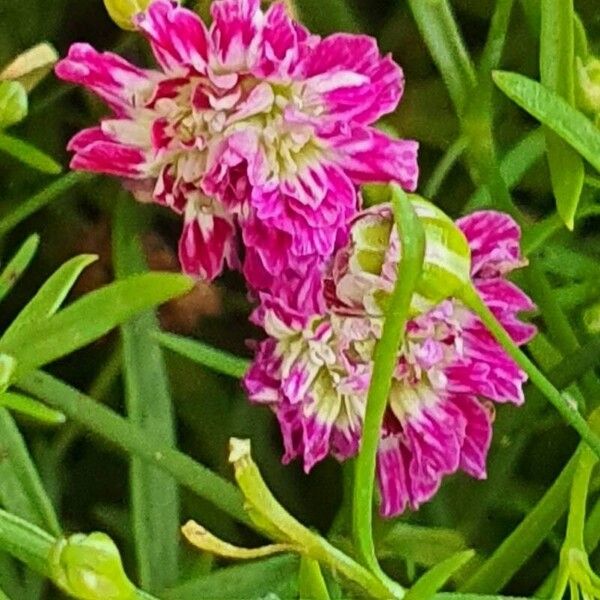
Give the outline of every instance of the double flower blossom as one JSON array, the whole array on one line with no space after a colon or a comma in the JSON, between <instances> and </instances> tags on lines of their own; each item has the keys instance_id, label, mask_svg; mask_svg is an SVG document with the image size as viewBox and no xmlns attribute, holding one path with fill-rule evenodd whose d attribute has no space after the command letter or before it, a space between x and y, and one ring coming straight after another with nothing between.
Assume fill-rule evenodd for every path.
<instances>
[{"instance_id":1,"label":"double flower blossom","mask_svg":"<svg viewBox=\"0 0 600 600\"><path fill-rule=\"evenodd\" d=\"M400 245L386 205L361 212L358 184L395 182L410 192L417 187L417 142L391 138L371 126L380 117L395 110L404 89L403 73L390 57L382 57L373 38L339 33L322 39L289 18L282 3L274 3L263 13L257 0L221 0L211 3L213 23L208 29L197 15L169 0L155 0L133 22L151 46L160 70L140 69L113 53L99 53L87 44L74 44L55 70L60 78L90 88L108 104L113 115L71 139L72 168L120 176L138 200L165 205L184 217L178 252L184 272L211 281L227 266L242 271L252 295L260 303L252 318L267 331L244 383L251 401L269 404L277 414L284 440L285 460L302 457L306 471L330 453L342 460L357 453L373 358L373 348L381 332L383 311L374 310L374 299L394 285ZM485 477L485 460L491 437L491 408L482 400L521 403L524 376L472 313L451 298L410 321L405 347L401 349L381 438L378 467L383 514L390 516L417 506L435 493L443 476L460 469L476 477ZM515 312L532 308L529 299L502 276L519 265L519 230L508 217L492 212L475 214L457 223L471 246L474 283L518 344L529 340L534 330L518 321ZM371 239L368 234L374 223L384 235Z\"/></svg>"}]
</instances>

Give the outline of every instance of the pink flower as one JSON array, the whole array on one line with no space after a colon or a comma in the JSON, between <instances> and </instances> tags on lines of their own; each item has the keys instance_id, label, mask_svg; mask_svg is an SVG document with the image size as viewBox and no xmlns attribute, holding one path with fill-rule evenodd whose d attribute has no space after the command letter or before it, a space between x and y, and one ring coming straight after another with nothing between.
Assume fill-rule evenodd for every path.
<instances>
[{"instance_id":1,"label":"pink flower","mask_svg":"<svg viewBox=\"0 0 600 600\"><path fill-rule=\"evenodd\" d=\"M277 416L283 433L285 449L284 462L301 456L306 470L330 453L341 461L357 453L372 366L374 346L382 330L383 311L374 300L393 288L399 252L399 243L388 206L377 206L360 214L353 223L349 245L339 250L325 285L330 310L312 317L288 312L274 300L265 297L256 317L270 336L262 342L244 384L252 401L270 404ZM381 435L377 465L382 515L390 517L420 506L434 495L445 476L461 470L478 479L486 477L486 459L492 435L493 402L522 404L525 375L490 335L476 316L459 301L450 297L409 321L404 345L399 355ZM521 322L516 313L533 309L531 300L503 276L524 263L519 251L520 230L510 217L489 210L467 216L457 222L471 249L473 284L518 345L526 343L535 333L535 327ZM358 254L356 243L360 237L362 254ZM433 252L428 239L426 254ZM379 219L380 229L370 227ZM369 229L362 235L359 230L366 225Z\"/></svg>"},{"instance_id":2,"label":"pink flower","mask_svg":"<svg viewBox=\"0 0 600 600\"><path fill-rule=\"evenodd\" d=\"M370 127L380 116L395 110L403 91L403 73L390 57L381 57L374 40L362 35L336 34L321 40L290 19L281 3L275 3L263 14L257 0L220 0L212 3L213 23L208 30L196 14L169 0L155 0L134 22L150 43L161 70L144 70L111 53L99 53L86 44L74 44L55 70L60 78L88 87L107 102L114 115L75 136L68 147L75 152L72 168L112 174L126 179L138 198L165 204L185 217L180 252L182 266L187 272L212 280L226 265L238 267L238 240L248 249L243 269L251 288L279 293L285 278L304 280L307 266L317 268L318 274L308 278L318 282L321 266L346 239L348 221L359 208L356 184L366 181L380 182L395 181L412 191L417 182L416 142L393 139ZM319 288L308 295L318 299Z\"/></svg>"}]
</instances>

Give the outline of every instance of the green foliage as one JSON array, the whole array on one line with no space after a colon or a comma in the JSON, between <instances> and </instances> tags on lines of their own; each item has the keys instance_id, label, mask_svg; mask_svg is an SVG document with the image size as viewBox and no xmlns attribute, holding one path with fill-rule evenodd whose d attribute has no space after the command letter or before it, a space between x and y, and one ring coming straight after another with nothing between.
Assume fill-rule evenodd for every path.
<instances>
[{"instance_id":1,"label":"green foliage","mask_svg":"<svg viewBox=\"0 0 600 600\"><path fill-rule=\"evenodd\" d=\"M106 530L121 552L132 598L145 600L363 598L365 593L324 558L378 573L371 593L390 576L420 600L501 600L548 597L567 571L584 579L597 570L600 521L597 474L591 477L587 512L572 509L573 478L584 445L533 386L527 386L525 407L498 406L486 482L449 477L431 504L386 523L371 510L371 487L361 496L356 548L352 539L353 463L342 472L335 461L327 461L307 476L294 466L280 466L281 444L271 412L248 404L238 382L250 366L245 339L257 336L245 323L250 308L239 280L230 275L155 313L159 304L186 293L194 284L180 275L145 271L177 268L175 254L179 221L160 208L134 205L108 178L79 173L58 174L66 167L68 136L101 118L98 102L46 74L55 58L48 47L31 73L17 60L21 75L0 81L0 380L0 501L0 600L57 600L65 596L43 579L57 577L48 560L66 532ZM600 132L595 107L600 36L597 0L408 0L298 0L290 3L306 26L322 34L346 30L374 35L404 68L406 80L403 103L385 122L387 129L420 140L420 188L452 217L483 207L511 212L523 227L524 251L531 263L518 282L539 306L532 318L542 332L527 351L571 405L575 402L586 419L585 436L598 435L600 341L596 332L599 301ZM226 440L232 436L251 437L255 458L273 495L309 540L320 539L320 561L289 553L236 565L195 552L180 539L177 525L194 517L226 542L245 548L264 547L264 531L250 518L226 460ZM105 51L120 46L133 62L152 61L135 34L119 32L97 0L7 0L0 10L0 66L13 65L25 48L49 39L63 52L73 40L87 41ZM558 569L567 513L576 514L589 558ZM357 468L367 482L372 468L361 459ZM186 3L208 14L209 0ZM470 548L476 556L456 571Z\"/></svg>"}]
</instances>

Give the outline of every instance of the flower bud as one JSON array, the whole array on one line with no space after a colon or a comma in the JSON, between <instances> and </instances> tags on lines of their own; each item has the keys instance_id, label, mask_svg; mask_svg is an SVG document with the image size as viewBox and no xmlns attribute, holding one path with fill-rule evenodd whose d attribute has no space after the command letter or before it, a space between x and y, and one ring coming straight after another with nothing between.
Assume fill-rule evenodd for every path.
<instances>
[{"instance_id":1,"label":"flower bud","mask_svg":"<svg viewBox=\"0 0 600 600\"><path fill-rule=\"evenodd\" d=\"M584 63L578 56L577 61L577 101L581 110L595 117L597 124L600 117L600 59L593 57L588 57Z\"/></svg>"},{"instance_id":2,"label":"flower bud","mask_svg":"<svg viewBox=\"0 0 600 600\"><path fill-rule=\"evenodd\" d=\"M150 3L150 0L104 0L105 7L111 18L118 26L125 30L135 30L133 19L137 14L145 10Z\"/></svg>"},{"instance_id":3,"label":"flower bud","mask_svg":"<svg viewBox=\"0 0 600 600\"><path fill-rule=\"evenodd\" d=\"M342 312L366 312L373 316L381 315L385 310L396 281L398 264L401 256L402 241L398 235L391 207L388 203L375 206L360 213L355 219L351 227L349 245L337 254L326 287L328 299L333 309ZM426 312L445 299L454 295L470 281L470 248L464 235L451 219L435 206L419 196L411 195L411 200L425 233L425 255L421 278L411 302L411 316Z\"/></svg>"},{"instance_id":4,"label":"flower bud","mask_svg":"<svg viewBox=\"0 0 600 600\"><path fill-rule=\"evenodd\" d=\"M54 47L47 43L40 43L20 54L0 72L0 80L18 82L22 85L26 92L30 92L50 71L58 59L58 55Z\"/></svg>"},{"instance_id":5,"label":"flower bud","mask_svg":"<svg viewBox=\"0 0 600 600\"><path fill-rule=\"evenodd\" d=\"M28 100L26 91L22 84L16 81L0 81L0 130L18 123L26 117L28 110Z\"/></svg>"},{"instance_id":6,"label":"flower bud","mask_svg":"<svg viewBox=\"0 0 600 600\"><path fill-rule=\"evenodd\" d=\"M96 532L89 535L77 534L58 540L53 549L50 558L53 581L68 594L82 600L131 600L135 594L135 587L128 579L124 571L118 549L112 540L103 533Z\"/></svg>"},{"instance_id":7,"label":"flower bud","mask_svg":"<svg viewBox=\"0 0 600 600\"><path fill-rule=\"evenodd\" d=\"M17 363L16 359L11 356L6 354L0 353L0 393L4 392L8 387L11 381L11 379L16 369Z\"/></svg>"}]
</instances>

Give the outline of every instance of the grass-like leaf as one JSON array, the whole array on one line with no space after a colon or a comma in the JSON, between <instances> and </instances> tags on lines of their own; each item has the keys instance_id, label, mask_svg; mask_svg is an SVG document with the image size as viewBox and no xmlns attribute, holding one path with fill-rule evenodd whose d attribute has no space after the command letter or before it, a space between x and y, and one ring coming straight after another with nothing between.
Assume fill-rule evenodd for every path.
<instances>
[{"instance_id":1,"label":"grass-like leaf","mask_svg":"<svg viewBox=\"0 0 600 600\"><path fill-rule=\"evenodd\" d=\"M596 170L600 171L600 132L589 119L580 112L572 107L562 98L555 93L538 83L520 74L501 71L496 71L493 75L495 83L508 97L557 134L579 152Z\"/></svg>"},{"instance_id":2,"label":"grass-like leaf","mask_svg":"<svg viewBox=\"0 0 600 600\"><path fill-rule=\"evenodd\" d=\"M542 84L555 92L573 106L575 101L574 84L575 61L574 52L574 17L573 0L547 0L541 4L540 71ZM574 219L584 182L584 169L583 162L577 152L553 131L546 131L546 149L553 191L556 199L557 211L570 230L574 225Z\"/></svg>"},{"instance_id":3,"label":"grass-like leaf","mask_svg":"<svg viewBox=\"0 0 600 600\"><path fill-rule=\"evenodd\" d=\"M5 153L25 164L41 172L52 175L58 175L62 170L62 166L52 158L45 153L29 143L4 133L0 133L0 151Z\"/></svg>"},{"instance_id":4,"label":"grass-like leaf","mask_svg":"<svg viewBox=\"0 0 600 600\"><path fill-rule=\"evenodd\" d=\"M7 295L29 265L36 253L40 239L37 234L33 234L23 243L0 274L0 301Z\"/></svg>"},{"instance_id":5,"label":"grass-like leaf","mask_svg":"<svg viewBox=\"0 0 600 600\"><path fill-rule=\"evenodd\" d=\"M47 279L34 296L21 311L8 328L0 339L0 343L5 343L16 336L21 329L31 327L40 322L44 321L54 314L60 307L83 270L98 258L94 255L81 255L73 258L63 264Z\"/></svg>"},{"instance_id":6,"label":"grass-like leaf","mask_svg":"<svg viewBox=\"0 0 600 600\"><path fill-rule=\"evenodd\" d=\"M222 374L230 376L237 379L241 379L248 369L250 362L247 360L218 349L199 341L172 334L162 332L158 332L153 335L162 346L203 366Z\"/></svg>"},{"instance_id":7,"label":"grass-like leaf","mask_svg":"<svg viewBox=\"0 0 600 600\"><path fill-rule=\"evenodd\" d=\"M179 551L179 500L177 484L172 477L136 457L132 457L130 477L131 509L136 554L141 585L150 591L157 592L171 585L177 580ZM149 438L168 446L175 446L175 425L168 379L162 352L154 336L158 329L157 319L152 311L146 311L123 325L121 329L123 344L123 368L127 414L130 421L145 431ZM114 264L117 277L124 278L146 270L145 261L140 244L142 221L139 217L140 207L129 201L118 202L114 218L113 239Z\"/></svg>"},{"instance_id":8,"label":"grass-like leaf","mask_svg":"<svg viewBox=\"0 0 600 600\"><path fill-rule=\"evenodd\" d=\"M187 277L170 273L147 273L110 284L86 295L55 315L40 323L36 322L25 325L7 340L0 340L0 351L15 357L18 362L16 377L45 364L67 355L101 337L117 326L125 322L139 312L158 305L189 291L194 283Z\"/></svg>"}]
</instances>

